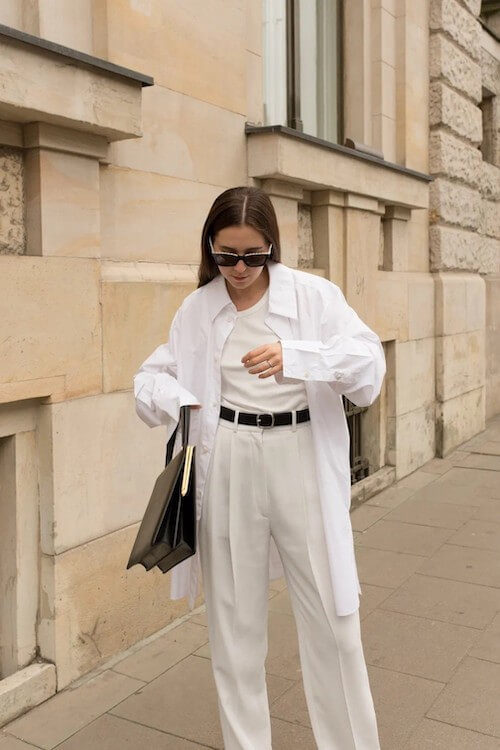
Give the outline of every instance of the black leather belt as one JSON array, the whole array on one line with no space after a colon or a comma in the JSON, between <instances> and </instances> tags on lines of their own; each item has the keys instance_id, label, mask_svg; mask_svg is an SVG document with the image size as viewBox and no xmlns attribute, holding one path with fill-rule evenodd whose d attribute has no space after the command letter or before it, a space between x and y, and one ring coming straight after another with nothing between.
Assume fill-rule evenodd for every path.
<instances>
[{"instance_id":1,"label":"black leather belt","mask_svg":"<svg viewBox=\"0 0 500 750\"><path fill-rule=\"evenodd\" d=\"M263 413L259 414L253 413L240 412L238 416L238 423L262 427L269 427L287 425L292 425L292 412L270 413ZM220 417L227 420L234 422L236 411L221 405L220 412ZM301 423L310 420L309 408L304 409L296 411L296 423Z\"/></svg>"}]
</instances>

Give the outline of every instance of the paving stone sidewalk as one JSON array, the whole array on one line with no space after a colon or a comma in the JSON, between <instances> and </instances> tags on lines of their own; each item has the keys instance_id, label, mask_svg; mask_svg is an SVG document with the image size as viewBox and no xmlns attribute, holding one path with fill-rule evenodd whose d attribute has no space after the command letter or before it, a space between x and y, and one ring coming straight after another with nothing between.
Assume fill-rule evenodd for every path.
<instances>
[{"instance_id":1,"label":"paving stone sidewalk","mask_svg":"<svg viewBox=\"0 0 500 750\"><path fill-rule=\"evenodd\" d=\"M435 459L356 509L352 514L359 574L363 591L360 610L364 650L377 713L382 750L500 750L500 416L489 421L485 431L463 445L446 459ZM204 612L197 611L68 688L3 728L0 734L0 750L140 750L191 750L222 747ZM271 583L267 672L274 750L316 750L303 694L295 628L284 580Z\"/></svg>"}]
</instances>

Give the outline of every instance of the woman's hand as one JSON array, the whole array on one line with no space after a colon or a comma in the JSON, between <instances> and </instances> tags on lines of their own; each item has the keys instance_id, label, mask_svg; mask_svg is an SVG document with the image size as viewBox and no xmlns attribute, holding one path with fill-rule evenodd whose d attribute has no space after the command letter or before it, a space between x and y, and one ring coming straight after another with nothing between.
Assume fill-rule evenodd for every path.
<instances>
[{"instance_id":1,"label":"woman's hand","mask_svg":"<svg viewBox=\"0 0 500 750\"><path fill-rule=\"evenodd\" d=\"M250 374L258 374L260 378L266 378L274 375L278 372L282 370L283 364L283 359L281 342L264 345L252 350L242 357L242 362Z\"/></svg>"}]
</instances>

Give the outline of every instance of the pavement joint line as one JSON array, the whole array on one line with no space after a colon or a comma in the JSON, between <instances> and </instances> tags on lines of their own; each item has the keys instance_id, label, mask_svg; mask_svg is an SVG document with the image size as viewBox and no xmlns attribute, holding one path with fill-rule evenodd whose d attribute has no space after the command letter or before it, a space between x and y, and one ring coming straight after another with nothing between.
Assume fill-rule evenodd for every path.
<instances>
[{"instance_id":1,"label":"pavement joint line","mask_svg":"<svg viewBox=\"0 0 500 750\"><path fill-rule=\"evenodd\" d=\"M471 581L458 581L454 579L443 578L442 576L438 576L434 574L428 574L424 573L419 570L417 570L400 584L394 588L387 586L381 586L378 584L370 584L365 582L363 585L367 585L379 588L391 588L391 593L386 598L390 596L408 583L409 579L413 576L423 576L431 578L435 578L441 580L447 580L461 584L464 584L474 586L480 586L494 590L492 591L496 591L500 588L498 587L485 584L481 584ZM384 598L374 609L378 608L385 600ZM492 619L500 612L498 609ZM360 583L364 583L361 580Z\"/></svg>"},{"instance_id":2,"label":"pavement joint line","mask_svg":"<svg viewBox=\"0 0 500 750\"><path fill-rule=\"evenodd\" d=\"M77 729L51 748L49 750L56 750L64 744L69 739L93 724L107 714L111 714L111 710L115 708L128 699L132 695L136 694L138 690L141 690L149 684L142 680L142 685L120 701L112 706L111 708L101 713L83 725L77 728ZM71 685L56 693L41 704L38 705L43 705L48 702L59 694L73 690L73 682ZM25 742L24 738L13 735L15 737ZM37 750L44 750L41 748L37 748ZM133 679L137 681L137 678L130 678Z\"/></svg>"},{"instance_id":3,"label":"pavement joint line","mask_svg":"<svg viewBox=\"0 0 500 750\"><path fill-rule=\"evenodd\" d=\"M193 652L182 658L184 659L180 660L183 661L187 658L191 656L198 658L207 660L211 661L211 655L196 654L198 653L194 652Z\"/></svg>"},{"instance_id":4,"label":"pavement joint line","mask_svg":"<svg viewBox=\"0 0 500 750\"><path fill-rule=\"evenodd\" d=\"M391 612L427 620L434 622L441 622L450 625L455 625L459 627L462 627L477 631L482 634L484 633L491 623L491 622L483 628L471 625L466 625L437 617L432 617L424 615L418 615L412 612L403 611L382 606L385 602L382 602L365 617L363 621L367 619L370 614L378 609L387 612ZM489 661L491 660L485 659Z\"/></svg>"},{"instance_id":5,"label":"pavement joint line","mask_svg":"<svg viewBox=\"0 0 500 750\"><path fill-rule=\"evenodd\" d=\"M414 521L410 521L395 519L387 519L382 517L373 522L372 526L373 526L383 521L390 523L396 523L414 526L421 526L424 528L428 528L430 524L425 524ZM445 530L455 531L455 528L449 529L447 527L443 527L439 526L433 528L441 528ZM468 506L471 507L477 507L475 506Z\"/></svg>"},{"instance_id":6,"label":"pavement joint line","mask_svg":"<svg viewBox=\"0 0 500 750\"><path fill-rule=\"evenodd\" d=\"M470 658L474 657L468 657L468 650L457 663L451 671L446 683L444 683L443 690L440 691L439 695L436 696L431 705L427 710L429 711L437 700L439 696L444 692L442 691L448 687L463 663L467 657Z\"/></svg>"},{"instance_id":7,"label":"pavement joint line","mask_svg":"<svg viewBox=\"0 0 500 750\"><path fill-rule=\"evenodd\" d=\"M458 544L448 540L445 542L451 546L461 547L465 549L479 549L485 551L490 551L495 552L499 550L494 549L486 548L488 547L470 545ZM485 521L483 522L485 523L489 523L491 522ZM460 532L460 529L456 530ZM474 519L472 520L476 520L478 519ZM473 532L471 533L475 533L477 532Z\"/></svg>"},{"instance_id":8,"label":"pavement joint line","mask_svg":"<svg viewBox=\"0 0 500 750\"><path fill-rule=\"evenodd\" d=\"M425 713L425 718L438 723L439 724L445 724L449 727L453 727L453 729L465 729L466 732L471 732L471 734L479 734L483 737L490 737L495 740L499 739L497 734L489 734L486 732L482 732L478 729L472 729L469 727L465 727L460 724L452 724L448 721L444 721L441 719L435 719L431 716L427 716Z\"/></svg>"},{"instance_id":9,"label":"pavement joint line","mask_svg":"<svg viewBox=\"0 0 500 750\"><path fill-rule=\"evenodd\" d=\"M398 610L382 609L382 607L376 607L364 618L363 622L366 622L369 616L378 610L399 614L417 619L427 620L431 622L438 622L474 631L483 634L489 625L484 628L479 628L469 625L465 625L458 623L452 622L435 617L430 617L407 612L402 612Z\"/></svg>"},{"instance_id":10,"label":"pavement joint line","mask_svg":"<svg viewBox=\"0 0 500 750\"><path fill-rule=\"evenodd\" d=\"M270 708L282 698L287 694L295 687L300 684L301 684L301 680L299 679L297 680L289 680L291 683L279 696L272 701L270 701ZM266 671L266 675L271 674ZM287 680L290 678L282 678Z\"/></svg>"},{"instance_id":11,"label":"pavement joint line","mask_svg":"<svg viewBox=\"0 0 500 750\"><path fill-rule=\"evenodd\" d=\"M431 574L426 573L421 571L415 571L424 576L434 578L438 578L444 580L452 581L456 583L466 583L475 585L496 590L500 590L500 586L495 586L484 584L474 581L467 581L460 579L449 578L444 576L440 576L435 573ZM468 549L477 549L475 548L465 548ZM489 549L485 551L490 551Z\"/></svg>"},{"instance_id":12,"label":"pavement joint line","mask_svg":"<svg viewBox=\"0 0 500 750\"><path fill-rule=\"evenodd\" d=\"M474 471L490 471L494 473L500 471L499 469L494 468L471 466L456 465L440 476L445 476L448 472L454 469L464 469ZM477 455L492 455L490 454L474 454ZM423 485L426 487L427 485ZM403 481L405 480L400 480ZM431 484L433 483L428 483Z\"/></svg>"},{"instance_id":13,"label":"pavement joint line","mask_svg":"<svg viewBox=\"0 0 500 750\"><path fill-rule=\"evenodd\" d=\"M479 522L484 523L491 524L500 525L500 520L496 521L497 520L489 520L487 521L483 519L479 519L472 516L470 520ZM500 499L499 502L500 504Z\"/></svg>"},{"instance_id":14,"label":"pavement joint line","mask_svg":"<svg viewBox=\"0 0 500 750\"><path fill-rule=\"evenodd\" d=\"M79 687L107 670L112 670L114 666L164 635L190 619L194 616L205 612L205 603L201 606L175 619L166 626L160 630L155 632L144 639L134 644L124 651L120 652L102 664L98 665L95 669L79 678L71 683L71 689ZM207 626L193 622L192 624L202 628Z\"/></svg>"},{"instance_id":15,"label":"pavement joint line","mask_svg":"<svg viewBox=\"0 0 500 750\"><path fill-rule=\"evenodd\" d=\"M177 665L189 657L194 657L211 661L211 655L205 655L196 653L196 651L192 651L176 663ZM298 681L300 678L295 679L290 677L285 677L281 674L275 673L270 671L266 669L266 674L271 676L275 676L293 682ZM293 619L293 614L283 613L279 613L281 614L289 618L289 619ZM161 674L164 674L170 667ZM198 648L202 648L202 646ZM174 666L176 665L172 665L172 667ZM206 645L208 644L203 644ZM153 678L156 679L158 678ZM140 689L142 688L137 688Z\"/></svg>"},{"instance_id":16,"label":"pavement joint line","mask_svg":"<svg viewBox=\"0 0 500 750\"><path fill-rule=\"evenodd\" d=\"M135 724L140 727L145 727L161 734L163 734L167 737L176 737L180 740L185 740L185 742L191 742L195 745L208 748L208 750L220 750L214 745L208 745L198 740L193 740L188 737L184 737L180 734L173 734L173 732L165 732L164 730L157 727L152 727L151 724L145 724L141 721L137 721L136 719L131 719L127 716L118 716L117 714L113 714L109 711L105 711L101 716L98 716L92 721L77 731L82 731L107 714L115 719L119 719L122 721L127 721L131 724ZM67 738L51 749L55 750L70 738L68 736ZM70 737L74 737L73 733Z\"/></svg>"},{"instance_id":17,"label":"pavement joint line","mask_svg":"<svg viewBox=\"0 0 500 750\"><path fill-rule=\"evenodd\" d=\"M279 673L275 673L274 671L269 671L269 669L266 669L266 675L268 676L275 677L289 681L295 684L299 683L301 680L300 676L299 678L286 677ZM288 690L290 688L287 688L287 692Z\"/></svg>"},{"instance_id":18,"label":"pavement joint line","mask_svg":"<svg viewBox=\"0 0 500 750\"><path fill-rule=\"evenodd\" d=\"M441 721L441 723L446 724L457 729L461 729L469 732L476 733L482 736L498 740L500 736L486 733L478 731L477 729L473 729L469 726L463 725L458 723L452 724L440 720L430 716L426 713L424 717L432 721Z\"/></svg>"},{"instance_id":19,"label":"pavement joint line","mask_svg":"<svg viewBox=\"0 0 500 750\"><path fill-rule=\"evenodd\" d=\"M424 714L424 718L434 722L446 725L455 729L463 729L473 734L477 734L487 738L499 739L496 735L487 734L476 729L470 729L469 727L465 727L428 716L427 714ZM412 732L404 746L403 749L407 746L410 740L420 727L419 723Z\"/></svg>"},{"instance_id":20,"label":"pavement joint line","mask_svg":"<svg viewBox=\"0 0 500 750\"><path fill-rule=\"evenodd\" d=\"M368 667L373 668L380 669L386 672L391 672L399 674L405 676L412 677L436 684L441 685L443 689L447 687L450 680L443 682L434 678L429 677L419 674L415 674L411 672L406 672L392 668L387 667L379 664L373 664L367 660ZM442 692L442 689L435 698L437 699Z\"/></svg>"},{"instance_id":21,"label":"pavement joint line","mask_svg":"<svg viewBox=\"0 0 500 750\"><path fill-rule=\"evenodd\" d=\"M424 560L429 560L432 556L419 555L405 551L401 551L383 548L371 546L366 543L362 544L358 544L356 545L358 549L374 549L378 551L385 552L390 552L396 554L409 555L407 556L418 557ZM445 541L442 546L447 542ZM439 548L435 551L437 551L441 548Z\"/></svg>"},{"instance_id":22,"label":"pavement joint line","mask_svg":"<svg viewBox=\"0 0 500 750\"><path fill-rule=\"evenodd\" d=\"M427 528L435 528L452 531L459 531L462 527L450 527L428 523L417 522L407 521L402 521L394 519L382 519L401 523L406 523L412 525L421 526ZM462 524L466 523L466 520ZM360 532L362 534L366 532ZM476 518L472 520L477 520Z\"/></svg>"},{"instance_id":23,"label":"pavement joint line","mask_svg":"<svg viewBox=\"0 0 500 750\"><path fill-rule=\"evenodd\" d=\"M483 657L478 656L474 654L469 654L469 652L465 655L472 659L479 660L477 661L482 661L499 666L500 666L500 663L497 661ZM471 646L472 649L475 646Z\"/></svg>"},{"instance_id":24,"label":"pavement joint line","mask_svg":"<svg viewBox=\"0 0 500 750\"><path fill-rule=\"evenodd\" d=\"M291 721L287 719L283 718L279 716L274 716L270 714L272 718L277 720L288 724L295 727L299 726L302 728L307 729L312 731L312 729L310 725L302 724L300 722L296 721Z\"/></svg>"},{"instance_id":25,"label":"pavement joint line","mask_svg":"<svg viewBox=\"0 0 500 750\"><path fill-rule=\"evenodd\" d=\"M11 738L15 738L13 739L19 740L20 739L16 736L8 732L4 732L0 733L0 739L2 739L2 737ZM44 750L38 746L33 745L32 743L25 740L21 740L29 747L30 747L34 748L34 750ZM36 709L36 706L32 707ZM19 718L21 717L16 717Z\"/></svg>"}]
</instances>

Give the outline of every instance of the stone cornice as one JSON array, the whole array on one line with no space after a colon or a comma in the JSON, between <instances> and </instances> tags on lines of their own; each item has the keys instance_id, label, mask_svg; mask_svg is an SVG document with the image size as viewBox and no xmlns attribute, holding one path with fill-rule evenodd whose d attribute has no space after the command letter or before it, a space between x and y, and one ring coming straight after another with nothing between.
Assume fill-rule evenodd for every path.
<instances>
[{"instance_id":1,"label":"stone cornice","mask_svg":"<svg viewBox=\"0 0 500 750\"><path fill-rule=\"evenodd\" d=\"M33 46L70 60L77 65L88 67L96 71L101 71L137 82L144 86L151 86L155 83L151 76L120 66L103 59L88 54L24 32L4 25L0 23L0 38L15 40L24 44Z\"/></svg>"},{"instance_id":2,"label":"stone cornice","mask_svg":"<svg viewBox=\"0 0 500 750\"><path fill-rule=\"evenodd\" d=\"M11 135L15 135L12 124L43 123L104 137L108 142L141 136L142 103L142 87L154 83L152 78L91 56L4 26L0 25L0 55L2 62L0 69L0 119L11 123Z\"/></svg>"}]
</instances>

